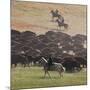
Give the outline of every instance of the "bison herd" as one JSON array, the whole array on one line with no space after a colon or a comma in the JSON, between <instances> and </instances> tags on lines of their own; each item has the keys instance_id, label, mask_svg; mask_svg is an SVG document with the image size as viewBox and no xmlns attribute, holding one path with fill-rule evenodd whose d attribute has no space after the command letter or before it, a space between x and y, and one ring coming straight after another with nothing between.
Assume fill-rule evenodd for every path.
<instances>
[{"instance_id":1,"label":"bison herd","mask_svg":"<svg viewBox=\"0 0 90 90\"><path fill-rule=\"evenodd\" d=\"M61 63L65 68L67 72L72 72L79 71L83 68L85 67L86 69L87 65L87 60L85 58L79 57L72 57L58 58L53 57L53 59L52 57L53 62ZM26 55L22 54L24 55L21 54L19 55L11 55L11 66L12 66L16 67L19 63L22 67L30 67L32 65L39 65L40 67L39 60L40 60L42 56L37 56L39 57L34 58L31 56ZM48 59L48 57L44 57L46 58L47 61Z\"/></svg>"},{"instance_id":2,"label":"bison herd","mask_svg":"<svg viewBox=\"0 0 90 90\"><path fill-rule=\"evenodd\" d=\"M39 61L41 58L42 57L46 58L47 61L50 57L51 54L52 56L53 62L62 63L62 64L66 69L67 72L80 71L83 67L87 67L87 49L86 45L87 39L85 35L77 34L73 36L71 36L68 34L60 32L49 31L44 34L37 35L36 33L29 31L20 32L16 30L11 30L11 66L14 67L18 67L16 66L21 65L23 67L30 67L32 65L36 65L40 66Z\"/></svg>"}]
</instances>

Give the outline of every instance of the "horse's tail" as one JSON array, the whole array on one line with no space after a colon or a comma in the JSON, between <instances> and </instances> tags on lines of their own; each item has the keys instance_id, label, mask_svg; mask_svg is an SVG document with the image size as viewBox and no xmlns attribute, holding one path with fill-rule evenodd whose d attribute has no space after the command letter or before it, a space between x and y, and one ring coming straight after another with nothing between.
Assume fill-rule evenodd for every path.
<instances>
[{"instance_id":1,"label":"horse's tail","mask_svg":"<svg viewBox=\"0 0 90 90\"><path fill-rule=\"evenodd\" d=\"M68 24L64 24L64 26L67 30L68 27Z\"/></svg>"},{"instance_id":2,"label":"horse's tail","mask_svg":"<svg viewBox=\"0 0 90 90\"><path fill-rule=\"evenodd\" d=\"M63 66L62 68L62 72L65 72L65 68Z\"/></svg>"}]
</instances>

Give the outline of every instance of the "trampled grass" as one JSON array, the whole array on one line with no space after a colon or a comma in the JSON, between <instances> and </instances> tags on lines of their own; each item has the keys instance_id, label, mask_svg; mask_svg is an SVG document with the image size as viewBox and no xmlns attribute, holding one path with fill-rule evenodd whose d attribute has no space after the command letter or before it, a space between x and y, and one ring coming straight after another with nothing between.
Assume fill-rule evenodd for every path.
<instances>
[{"instance_id":1,"label":"trampled grass","mask_svg":"<svg viewBox=\"0 0 90 90\"><path fill-rule=\"evenodd\" d=\"M27 68L29 67L24 68L18 67L17 68L13 68L11 71L11 88L17 90L23 88L21 89L30 88L36 88L40 87L38 88L49 87L54 87L67 86L82 85L86 85L87 83L86 71L84 68L82 71L75 73L64 73L62 78L61 79L58 73L53 71L51 73L50 71L51 78L49 78L47 74L46 78L43 78L44 74L44 72L42 68L40 67L33 67Z\"/></svg>"}]
</instances>

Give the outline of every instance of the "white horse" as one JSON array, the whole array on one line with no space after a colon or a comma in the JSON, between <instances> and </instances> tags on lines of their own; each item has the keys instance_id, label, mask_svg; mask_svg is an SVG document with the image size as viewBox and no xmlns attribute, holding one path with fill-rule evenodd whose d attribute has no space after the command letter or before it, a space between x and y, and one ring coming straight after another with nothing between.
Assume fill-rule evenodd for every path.
<instances>
[{"instance_id":1,"label":"white horse","mask_svg":"<svg viewBox=\"0 0 90 90\"><path fill-rule=\"evenodd\" d=\"M44 68L45 73L44 76L45 79L47 73L49 77L51 77L49 73L49 71L56 71L59 73L60 77L62 77L64 75L61 73L65 72L65 69L61 63L53 63L53 64L50 68L50 70L48 68L48 62L47 61L43 56L40 61L39 61Z\"/></svg>"}]
</instances>

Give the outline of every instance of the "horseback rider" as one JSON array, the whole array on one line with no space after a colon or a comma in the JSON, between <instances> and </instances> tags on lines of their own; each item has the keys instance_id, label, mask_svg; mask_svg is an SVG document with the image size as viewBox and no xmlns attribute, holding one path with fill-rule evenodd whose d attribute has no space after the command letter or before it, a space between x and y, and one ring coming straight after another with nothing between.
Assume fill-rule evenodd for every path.
<instances>
[{"instance_id":1,"label":"horseback rider","mask_svg":"<svg viewBox=\"0 0 90 90\"><path fill-rule=\"evenodd\" d=\"M60 12L56 9L55 13L58 14Z\"/></svg>"},{"instance_id":2,"label":"horseback rider","mask_svg":"<svg viewBox=\"0 0 90 90\"><path fill-rule=\"evenodd\" d=\"M64 23L64 17L62 16L59 14L59 11L56 9L55 13L60 15L59 18L58 16L58 18L60 22L60 23Z\"/></svg>"},{"instance_id":3,"label":"horseback rider","mask_svg":"<svg viewBox=\"0 0 90 90\"><path fill-rule=\"evenodd\" d=\"M63 25L64 21L64 17L61 16L60 19L60 21Z\"/></svg>"},{"instance_id":4,"label":"horseback rider","mask_svg":"<svg viewBox=\"0 0 90 90\"><path fill-rule=\"evenodd\" d=\"M53 65L53 61L51 56L50 55L48 62L48 68L50 71L50 67Z\"/></svg>"}]
</instances>

